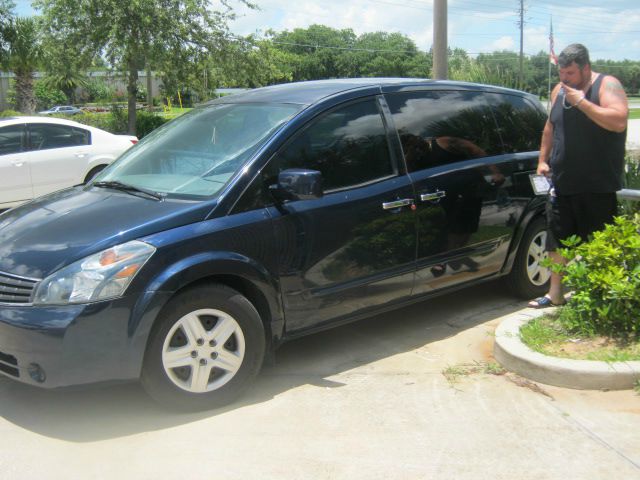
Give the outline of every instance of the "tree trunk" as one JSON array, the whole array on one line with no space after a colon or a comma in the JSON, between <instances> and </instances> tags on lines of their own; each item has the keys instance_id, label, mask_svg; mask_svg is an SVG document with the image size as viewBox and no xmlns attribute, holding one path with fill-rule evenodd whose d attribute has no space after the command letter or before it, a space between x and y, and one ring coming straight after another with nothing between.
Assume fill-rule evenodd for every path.
<instances>
[{"instance_id":1,"label":"tree trunk","mask_svg":"<svg viewBox=\"0 0 640 480\"><path fill-rule=\"evenodd\" d=\"M137 89L138 71L136 62L133 57L128 62L128 69L129 73L127 90L128 94L128 134L132 135L136 135L136 109L137 97L136 99Z\"/></svg>"},{"instance_id":2,"label":"tree trunk","mask_svg":"<svg viewBox=\"0 0 640 480\"><path fill-rule=\"evenodd\" d=\"M148 111L152 112L153 110L153 98L152 89L153 85L152 80L152 74L150 66L147 64L146 78L147 80L147 100L148 108L147 106Z\"/></svg>"},{"instance_id":3,"label":"tree trunk","mask_svg":"<svg viewBox=\"0 0 640 480\"><path fill-rule=\"evenodd\" d=\"M36 102L33 90L33 72L15 72L16 109L20 112L27 114L33 114L35 111Z\"/></svg>"},{"instance_id":4,"label":"tree trunk","mask_svg":"<svg viewBox=\"0 0 640 480\"><path fill-rule=\"evenodd\" d=\"M64 88L63 92L67 98L68 102L69 105L73 105L75 102L75 87L71 87L69 88Z\"/></svg>"}]
</instances>

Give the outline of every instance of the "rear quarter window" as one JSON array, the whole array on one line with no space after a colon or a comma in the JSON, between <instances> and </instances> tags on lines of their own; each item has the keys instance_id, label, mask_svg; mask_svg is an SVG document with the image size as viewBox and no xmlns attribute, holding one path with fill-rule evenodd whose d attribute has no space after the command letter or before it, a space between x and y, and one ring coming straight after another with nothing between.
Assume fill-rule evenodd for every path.
<instances>
[{"instance_id":1,"label":"rear quarter window","mask_svg":"<svg viewBox=\"0 0 640 480\"><path fill-rule=\"evenodd\" d=\"M87 145L91 144L91 136L89 131L83 129L65 125L53 124L33 124L29 126L30 150L42 150L78 146Z\"/></svg>"},{"instance_id":2,"label":"rear quarter window","mask_svg":"<svg viewBox=\"0 0 640 480\"><path fill-rule=\"evenodd\" d=\"M547 118L545 113L539 106L535 106L532 102L522 96L503 94L488 94L498 126L498 131L503 142L505 153L525 152L534 151L539 149L543 129Z\"/></svg>"}]
</instances>

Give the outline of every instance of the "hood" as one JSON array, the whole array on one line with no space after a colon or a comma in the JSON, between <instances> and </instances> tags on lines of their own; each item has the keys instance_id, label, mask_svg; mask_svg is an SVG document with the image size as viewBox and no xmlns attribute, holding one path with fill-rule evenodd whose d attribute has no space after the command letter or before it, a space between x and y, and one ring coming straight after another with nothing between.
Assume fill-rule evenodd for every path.
<instances>
[{"instance_id":1,"label":"hood","mask_svg":"<svg viewBox=\"0 0 640 480\"><path fill-rule=\"evenodd\" d=\"M197 202L178 200L156 201L106 189L95 188L85 191L79 186L46 196L0 215L0 271L20 276L41 279L62 267L96 252L137 238L202 220L213 207L212 202Z\"/></svg>"}]
</instances>

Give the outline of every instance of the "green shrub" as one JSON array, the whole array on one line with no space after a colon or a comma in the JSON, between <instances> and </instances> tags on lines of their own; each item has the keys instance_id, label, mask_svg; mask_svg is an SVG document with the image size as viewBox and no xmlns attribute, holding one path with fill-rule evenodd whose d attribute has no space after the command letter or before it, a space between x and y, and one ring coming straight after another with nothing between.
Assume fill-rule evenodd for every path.
<instances>
[{"instance_id":1,"label":"green shrub","mask_svg":"<svg viewBox=\"0 0 640 480\"><path fill-rule=\"evenodd\" d=\"M47 86L43 81L37 81L34 86L34 94L36 98L38 110L45 110L57 105L61 105L68 104L68 100L65 94L61 90Z\"/></svg>"},{"instance_id":2,"label":"green shrub","mask_svg":"<svg viewBox=\"0 0 640 480\"><path fill-rule=\"evenodd\" d=\"M567 265L551 264L552 270L563 274L563 283L574 292L567 307L561 310L560 320L568 329L586 334L597 334L627 338L640 338L640 213L633 216L616 217L613 225L608 225L601 232L595 232L592 241L581 243L578 237L574 236L564 241L565 248L558 249L561 256L568 261Z\"/></svg>"},{"instance_id":3,"label":"green shrub","mask_svg":"<svg viewBox=\"0 0 640 480\"><path fill-rule=\"evenodd\" d=\"M34 93L36 98L38 110L45 110L56 105L63 105L68 103L67 97L61 90L47 86L46 82L40 80L35 82L34 89Z\"/></svg>"},{"instance_id":4,"label":"green shrub","mask_svg":"<svg viewBox=\"0 0 640 480\"><path fill-rule=\"evenodd\" d=\"M85 112L81 115L77 115L73 117L74 121L99 128L115 134L126 134L128 127L127 109L116 105L113 105L110 112L101 112L99 113Z\"/></svg>"},{"instance_id":5,"label":"green shrub","mask_svg":"<svg viewBox=\"0 0 640 480\"><path fill-rule=\"evenodd\" d=\"M136 94L136 100L140 102L146 102L147 98L147 90L146 86L140 83L138 83L136 89L137 87Z\"/></svg>"},{"instance_id":6,"label":"green shrub","mask_svg":"<svg viewBox=\"0 0 640 480\"><path fill-rule=\"evenodd\" d=\"M115 90L107 84L103 79L99 78L95 78L90 80L85 88L88 95L88 100L92 102L109 102L113 96Z\"/></svg>"},{"instance_id":7,"label":"green shrub","mask_svg":"<svg viewBox=\"0 0 640 480\"><path fill-rule=\"evenodd\" d=\"M110 125L110 132L118 134L126 134L128 130L128 108L113 104L111 108L110 117L111 124Z\"/></svg>"},{"instance_id":8,"label":"green shrub","mask_svg":"<svg viewBox=\"0 0 640 480\"><path fill-rule=\"evenodd\" d=\"M626 160L625 167L624 182L625 188L631 189L640 190L640 159L637 155L633 156L629 155ZM619 202L622 213L632 215L636 213L640 213L640 201L624 200L620 200Z\"/></svg>"},{"instance_id":9,"label":"green shrub","mask_svg":"<svg viewBox=\"0 0 640 480\"><path fill-rule=\"evenodd\" d=\"M159 127L168 121L168 120L156 114L144 111L137 111L136 128L136 134L140 139L148 134L155 129Z\"/></svg>"},{"instance_id":10,"label":"green shrub","mask_svg":"<svg viewBox=\"0 0 640 480\"><path fill-rule=\"evenodd\" d=\"M114 133L116 133L112 131L113 120L110 113L99 113L85 112L81 115L77 115L73 117L73 120L83 124L95 127Z\"/></svg>"},{"instance_id":11,"label":"green shrub","mask_svg":"<svg viewBox=\"0 0 640 480\"><path fill-rule=\"evenodd\" d=\"M81 115L77 115L73 117L74 121L99 128L115 134L125 134L128 129L128 122L127 109L118 105L111 105L111 112L102 112L98 113L86 112ZM141 110L137 112L136 127L136 134L140 139L169 120L155 114Z\"/></svg>"},{"instance_id":12,"label":"green shrub","mask_svg":"<svg viewBox=\"0 0 640 480\"><path fill-rule=\"evenodd\" d=\"M8 109L0 111L0 118L3 117L13 117L22 115L22 114L14 110L10 109Z\"/></svg>"}]
</instances>

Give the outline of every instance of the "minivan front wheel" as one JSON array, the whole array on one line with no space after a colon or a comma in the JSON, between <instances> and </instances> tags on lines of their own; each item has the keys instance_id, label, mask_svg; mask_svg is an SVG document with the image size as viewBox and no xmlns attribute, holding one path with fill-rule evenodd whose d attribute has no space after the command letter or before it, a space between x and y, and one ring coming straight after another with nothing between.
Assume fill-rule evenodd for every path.
<instances>
[{"instance_id":1,"label":"minivan front wheel","mask_svg":"<svg viewBox=\"0 0 640 480\"><path fill-rule=\"evenodd\" d=\"M544 217L538 217L531 222L524 234L520 245L517 254L512 270L507 278L508 284L513 293L522 298L534 298L545 294L549 288L550 271L540 263L547 257L546 248L546 240L547 236L546 223Z\"/></svg>"},{"instance_id":2,"label":"minivan front wheel","mask_svg":"<svg viewBox=\"0 0 640 480\"><path fill-rule=\"evenodd\" d=\"M259 314L247 298L231 288L221 285L198 286L179 294L171 300L163 310L151 334L144 360L141 382L146 391L160 403L176 408L195 410L214 408L233 401L259 372L264 358L265 344L264 330Z\"/></svg>"}]
</instances>

